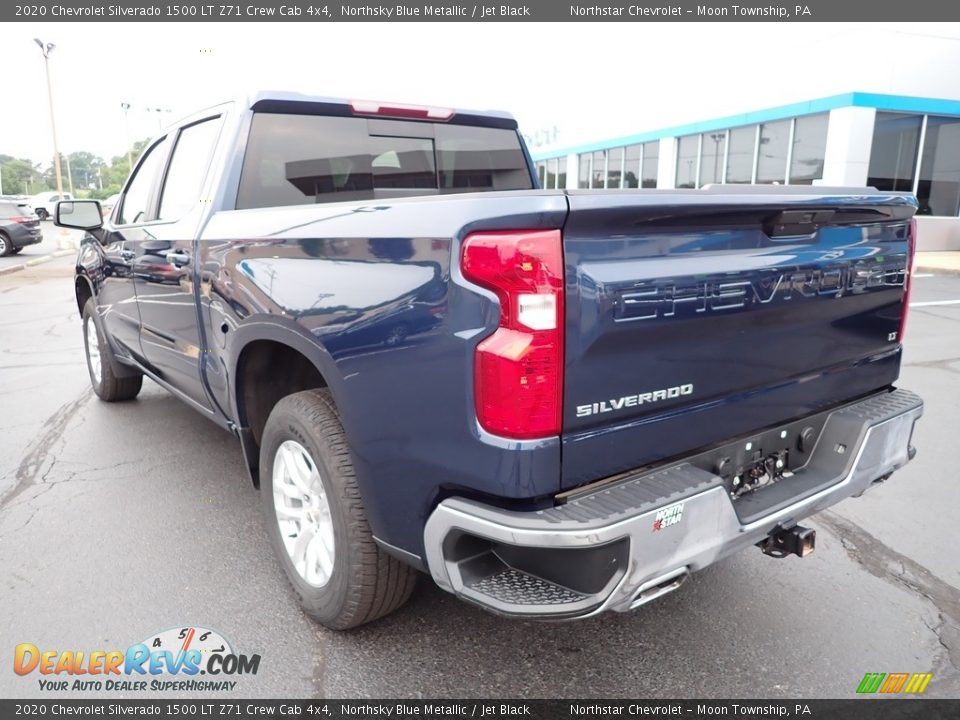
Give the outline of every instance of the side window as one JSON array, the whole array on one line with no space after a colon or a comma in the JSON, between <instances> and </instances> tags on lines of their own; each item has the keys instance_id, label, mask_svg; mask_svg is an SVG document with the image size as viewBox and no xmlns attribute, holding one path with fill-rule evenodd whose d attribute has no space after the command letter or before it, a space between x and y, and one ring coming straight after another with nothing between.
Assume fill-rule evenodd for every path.
<instances>
[{"instance_id":1,"label":"side window","mask_svg":"<svg viewBox=\"0 0 960 720\"><path fill-rule=\"evenodd\" d=\"M132 180L123 196L119 216L117 221L119 225L124 225L144 222L153 218L147 217L151 195L160 167L163 155L162 149L166 145L164 140L152 146L140 163Z\"/></svg>"},{"instance_id":2,"label":"side window","mask_svg":"<svg viewBox=\"0 0 960 720\"><path fill-rule=\"evenodd\" d=\"M166 176L160 202L158 220L178 220L191 210L199 201L204 181L208 171L220 128L219 116L186 127L180 130Z\"/></svg>"}]
</instances>

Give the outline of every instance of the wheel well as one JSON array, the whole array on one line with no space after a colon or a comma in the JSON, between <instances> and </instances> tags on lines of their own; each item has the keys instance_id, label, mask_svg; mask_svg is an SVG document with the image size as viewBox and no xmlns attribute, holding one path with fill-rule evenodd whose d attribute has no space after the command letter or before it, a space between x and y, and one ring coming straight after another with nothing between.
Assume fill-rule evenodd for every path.
<instances>
[{"instance_id":1,"label":"wheel well","mask_svg":"<svg viewBox=\"0 0 960 720\"><path fill-rule=\"evenodd\" d=\"M326 387L327 383L311 361L295 349L278 342L262 340L255 341L244 347L237 365L237 400L239 420L242 427L250 428L255 443L259 446L267 419L277 402L288 395L305 390Z\"/></svg>"},{"instance_id":2,"label":"wheel well","mask_svg":"<svg viewBox=\"0 0 960 720\"><path fill-rule=\"evenodd\" d=\"M83 279L79 278L75 282L75 287L78 309L81 316L82 316L84 307L88 299L92 297L92 291L88 282Z\"/></svg>"}]
</instances>

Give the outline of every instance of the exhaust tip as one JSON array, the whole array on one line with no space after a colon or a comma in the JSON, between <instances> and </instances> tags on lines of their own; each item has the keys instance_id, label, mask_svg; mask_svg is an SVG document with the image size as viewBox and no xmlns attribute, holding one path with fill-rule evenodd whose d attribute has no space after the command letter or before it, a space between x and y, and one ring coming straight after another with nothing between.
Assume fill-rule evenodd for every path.
<instances>
[{"instance_id":1,"label":"exhaust tip","mask_svg":"<svg viewBox=\"0 0 960 720\"><path fill-rule=\"evenodd\" d=\"M680 587L690 574L689 569L684 566L650 580L641 585L629 607L629 611L635 609Z\"/></svg>"}]
</instances>

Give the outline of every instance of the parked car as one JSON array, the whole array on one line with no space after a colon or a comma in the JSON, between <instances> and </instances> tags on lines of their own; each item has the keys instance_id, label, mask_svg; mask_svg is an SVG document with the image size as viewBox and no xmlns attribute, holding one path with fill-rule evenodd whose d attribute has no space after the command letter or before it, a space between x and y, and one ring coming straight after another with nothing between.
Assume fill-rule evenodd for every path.
<instances>
[{"instance_id":1,"label":"parked car","mask_svg":"<svg viewBox=\"0 0 960 720\"><path fill-rule=\"evenodd\" d=\"M121 194L117 193L110 196L101 202L101 212L104 219L109 218L113 210L119 199L120 195Z\"/></svg>"},{"instance_id":2,"label":"parked car","mask_svg":"<svg viewBox=\"0 0 960 720\"><path fill-rule=\"evenodd\" d=\"M19 253L24 247L42 242L42 233L38 219L31 211L29 204L22 200L8 200L0 199L0 257Z\"/></svg>"},{"instance_id":3,"label":"parked car","mask_svg":"<svg viewBox=\"0 0 960 720\"><path fill-rule=\"evenodd\" d=\"M259 486L270 542L305 611L329 628L350 628L392 612L409 598L418 570L429 574L440 587L488 610L511 617L567 619L634 609L679 587L689 574L752 544L773 557L810 554L816 543L803 518L877 486L913 457L912 432L924 404L913 392L897 387L915 236L913 196L864 188L718 186L703 190L542 191L514 120L502 114L262 93L246 101L219 105L182 121L146 149L105 227L95 201L60 203L57 224L89 231L77 258L75 285L92 388L104 402L131 400L148 376L237 437L251 481Z\"/></svg>"},{"instance_id":4,"label":"parked car","mask_svg":"<svg viewBox=\"0 0 960 720\"><path fill-rule=\"evenodd\" d=\"M33 196L30 200L30 204L41 221L45 220L53 216L56 204L61 200L72 200L73 196L69 193L65 193L61 196L55 192L45 192Z\"/></svg>"}]
</instances>

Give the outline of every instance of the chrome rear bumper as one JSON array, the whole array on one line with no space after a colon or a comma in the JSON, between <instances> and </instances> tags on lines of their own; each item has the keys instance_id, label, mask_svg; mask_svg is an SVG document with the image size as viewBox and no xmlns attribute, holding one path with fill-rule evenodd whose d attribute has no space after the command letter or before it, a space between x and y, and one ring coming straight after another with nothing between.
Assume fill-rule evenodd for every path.
<instances>
[{"instance_id":1,"label":"chrome rear bumper","mask_svg":"<svg viewBox=\"0 0 960 720\"><path fill-rule=\"evenodd\" d=\"M913 425L922 414L923 401L912 392L895 389L831 411L808 462L792 476L753 493L750 502L763 501L770 511L738 512L721 477L684 461L609 485L551 508L534 512L514 512L459 498L446 499L431 513L425 528L426 557L431 574L440 587L488 609L505 615L556 619L585 617L608 610L628 611L678 587L688 575L740 549L761 541L777 528L789 526L844 499L862 493L910 460Z\"/></svg>"}]
</instances>

